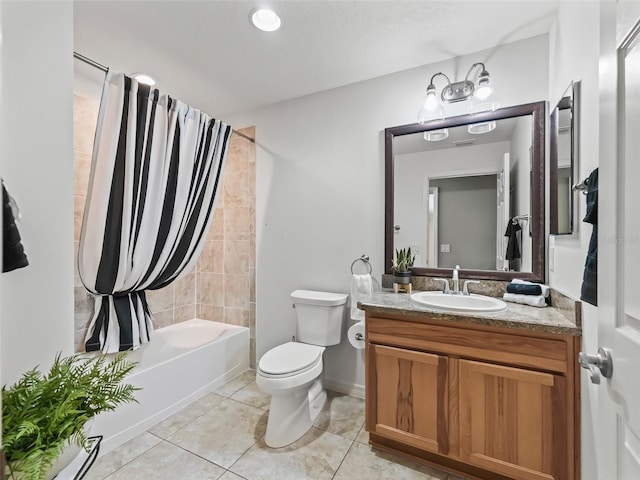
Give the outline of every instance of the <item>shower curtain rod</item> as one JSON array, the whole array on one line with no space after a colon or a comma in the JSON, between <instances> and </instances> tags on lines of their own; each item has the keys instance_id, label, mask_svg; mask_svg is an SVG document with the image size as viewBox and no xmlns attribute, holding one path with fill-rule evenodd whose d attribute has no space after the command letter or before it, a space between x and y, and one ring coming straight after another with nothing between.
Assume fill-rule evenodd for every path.
<instances>
[{"instance_id":1,"label":"shower curtain rod","mask_svg":"<svg viewBox=\"0 0 640 480\"><path fill-rule=\"evenodd\" d=\"M74 58L75 58L97 69L102 71L106 74L109 70L109 68L85 56L74 51L73 54ZM234 133L254 143L255 143L255 139L252 138L232 128L232 133Z\"/></svg>"}]
</instances>

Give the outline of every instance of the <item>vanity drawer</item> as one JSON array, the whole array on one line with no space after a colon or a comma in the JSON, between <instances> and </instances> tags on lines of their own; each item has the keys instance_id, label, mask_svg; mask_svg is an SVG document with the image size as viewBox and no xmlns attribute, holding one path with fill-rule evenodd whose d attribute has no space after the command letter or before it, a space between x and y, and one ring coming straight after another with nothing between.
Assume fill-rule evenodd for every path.
<instances>
[{"instance_id":1,"label":"vanity drawer","mask_svg":"<svg viewBox=\"0 0 640 480\"><path fill-rule=\"evenodd\" d=\"M368 316L366 320L366 338L368 342L456 356L464 358L483 360L566 374L568 370L567 360L568 356L568 342L562 337L557 339L545 338L522 332L503 332L486 331L461 327L454 327Z\"/></svg>"}]
</instances>

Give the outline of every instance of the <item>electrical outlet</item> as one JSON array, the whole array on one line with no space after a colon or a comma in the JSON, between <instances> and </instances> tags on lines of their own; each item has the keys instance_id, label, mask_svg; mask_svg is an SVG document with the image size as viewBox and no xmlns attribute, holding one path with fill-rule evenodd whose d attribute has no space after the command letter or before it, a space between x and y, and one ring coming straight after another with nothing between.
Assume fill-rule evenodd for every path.
<instances>
[{"instance_id":1,"label":"electrical outlet","mask_svg":"<svg viewBox=\"0 0 640 480\"><path fill-rule=\"evenodd\" d=\"M441 244L440 247L440 252L443 253L450 253L450 244Z\"/></svg>"}]
</instances>

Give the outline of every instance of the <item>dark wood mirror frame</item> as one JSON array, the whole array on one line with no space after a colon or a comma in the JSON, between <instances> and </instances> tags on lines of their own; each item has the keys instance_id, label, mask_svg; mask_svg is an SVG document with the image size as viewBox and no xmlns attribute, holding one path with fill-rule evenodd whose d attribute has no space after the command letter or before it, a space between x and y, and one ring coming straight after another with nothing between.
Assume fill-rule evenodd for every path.
<instances>
[{"instance_id":1,"label":"dark wood mirror frame","mask_svg":"<svg viewBox=\"0 0 640 480\"><path fill-rule=\"evenodd\" d=\"M532 241L532 272L520 272L492 270L460 270L461 277L468 279L480 279L508 281L515 277L543 283L545 279L545 190L545 101L526 104L503 108L494 111L464 115L431 121L424 124L417 123L393 127L385 129L385 272L389 274L393 273L394 205L394 166L393 141L395 137L432 130L447 128L487 121L504 119L528 115L532 115L531 214L530 222ZM452 273L452 269L414 267L411 272L416 276L450 277Z\"/></svg>"}]
</instances>

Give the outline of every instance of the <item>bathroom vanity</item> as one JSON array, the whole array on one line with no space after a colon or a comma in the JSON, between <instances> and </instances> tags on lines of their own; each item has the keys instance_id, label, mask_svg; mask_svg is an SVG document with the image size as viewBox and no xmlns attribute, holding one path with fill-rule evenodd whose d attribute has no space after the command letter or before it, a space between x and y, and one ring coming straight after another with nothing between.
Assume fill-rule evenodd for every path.
<instances>
[{"instance_id":1,"label":"bathroom vanity","mask_svg":"<svg viewBox=\"0 0 640 480\"><path fill-rule=\"evenodd\" d=\"M579 366L576 359L581 346L580 303L566 298L556 300L559 307L535 308L511 303L505 311L487 314L439 312L416 304L406 295L378 291L358 304L366 312L366 426L372 446L407 456L471 478L538 480L575 480L580 478L579 385Z\"/></svg>"}]
</instances>

